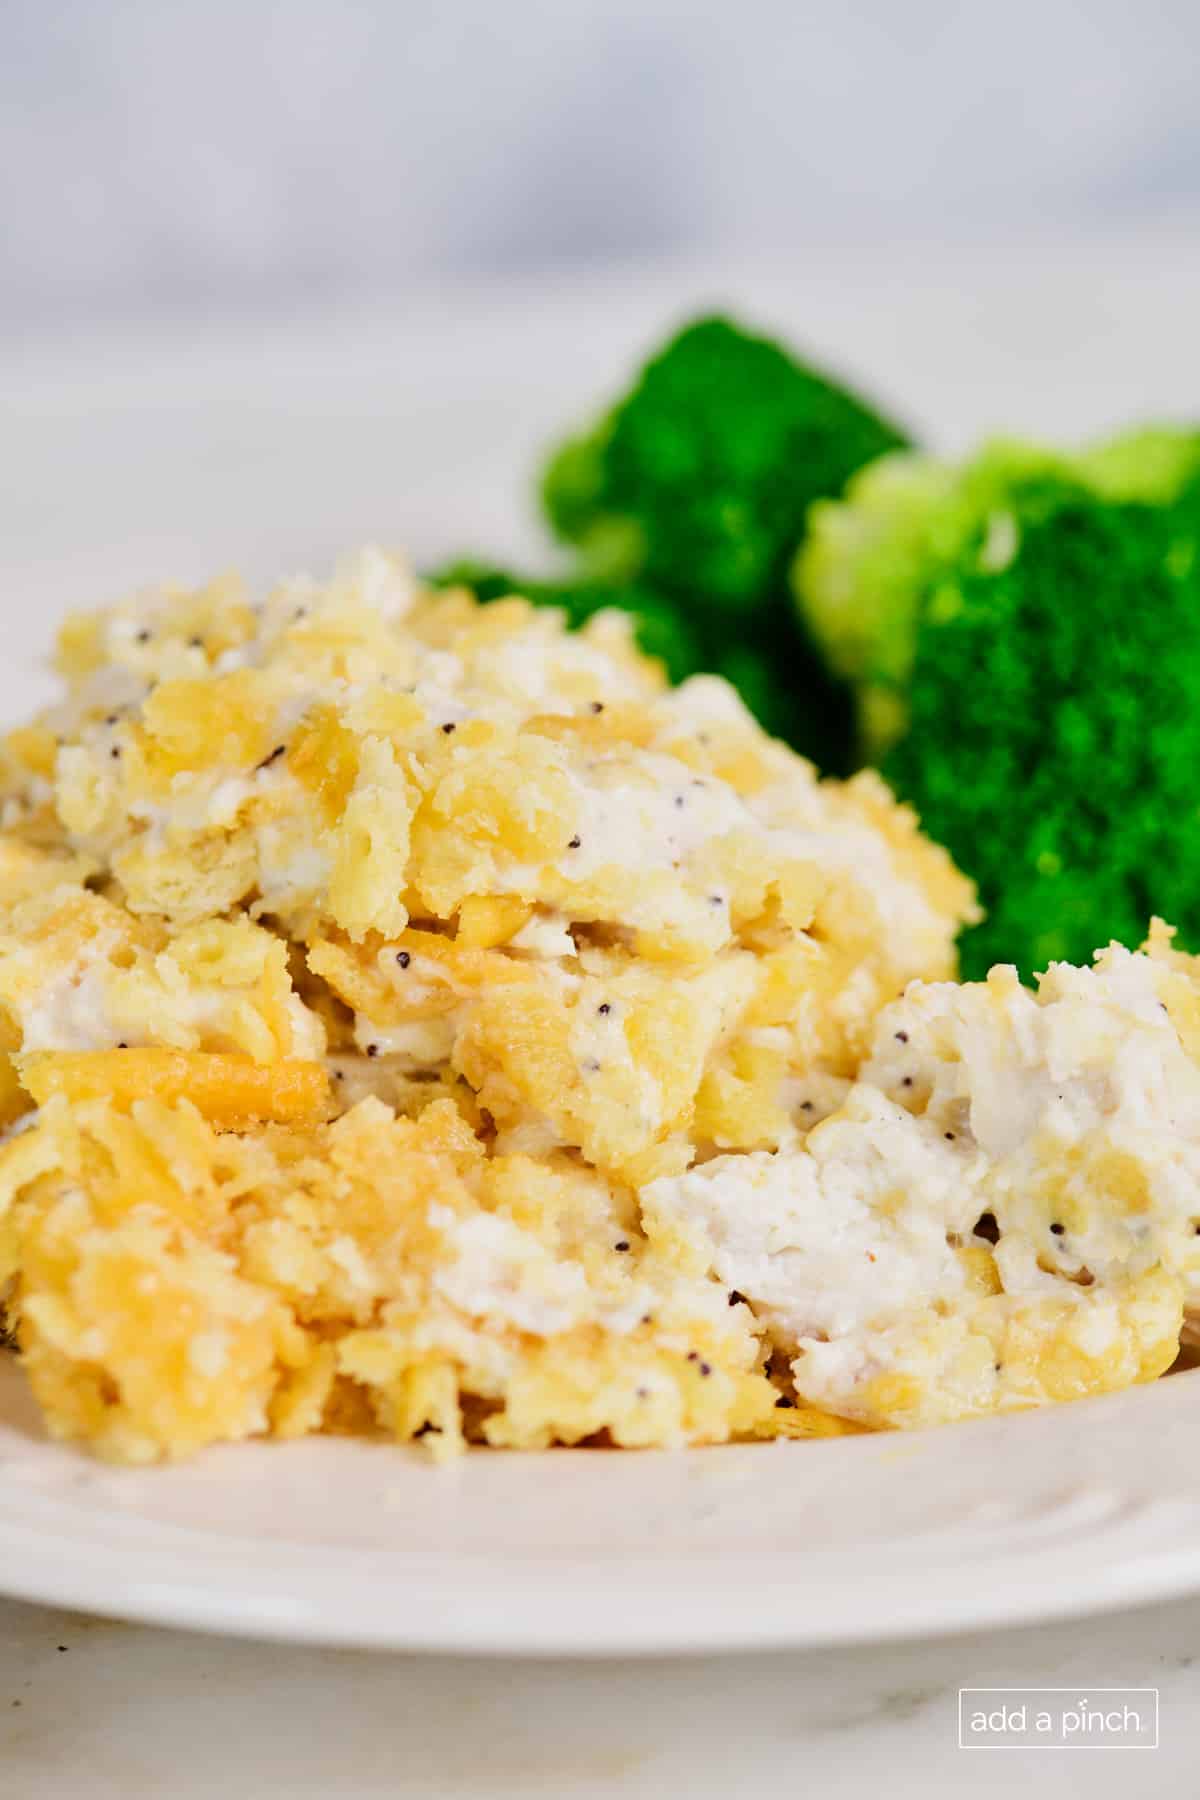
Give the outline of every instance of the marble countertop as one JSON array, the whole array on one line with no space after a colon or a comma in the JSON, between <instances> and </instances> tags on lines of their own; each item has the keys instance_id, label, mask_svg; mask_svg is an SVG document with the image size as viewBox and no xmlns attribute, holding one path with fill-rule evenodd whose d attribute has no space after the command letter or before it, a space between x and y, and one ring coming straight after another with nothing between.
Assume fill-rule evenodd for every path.
<instances>
[{"instance_id":1,"label":"marble countertop","mask_svg":"<svg viewBox=\"0 0 1200 1800\"><path fill-rule=\"evenodd\" d=\"M755 1792L945 1795L1059 1794L1087 1785L1090 1800L1189 1792L1198 1736L1200 1599L1080 1623L885 1647L798 1654L588 1664L396 1656L286 1648L149 1629L0 1601L0 1796L52 1795L53 1800L200 1800L208 1797L366 1800L387 1797L585 1800L619 1794L623 1800L708 1800ZM1161 1695L1161 1748L1145 1752L963 1751L957 1748L957 1688L964 1686L1157 1686Z\"/></svg>"}]
</instances>

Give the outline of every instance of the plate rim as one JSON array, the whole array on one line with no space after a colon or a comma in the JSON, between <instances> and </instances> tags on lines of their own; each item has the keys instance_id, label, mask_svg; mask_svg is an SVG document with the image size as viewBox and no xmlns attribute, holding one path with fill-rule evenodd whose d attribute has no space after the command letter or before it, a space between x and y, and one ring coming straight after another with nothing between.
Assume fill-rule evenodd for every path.
<instances>
[{"instance_id":1,"label":"plate rim","mask_svg":"<svg viewBox=\"0 0 1200 1800\"><path fill-rule=\"evenodd\" d=\"M93 1483L154 1482L156 1471L100 1468L75 1448L32 1437L20 1423L0 1425L0 1489L0 1591L13 1598L151 1625L317 1647L498 1657L608 1658L830 1648L936 1637L1120 1611L1200 1589L1200 1487L1186 1477L1166 1495L1138 1478L1136 1437L1190 1425L1200 1368L1136 1389L1018 1415L860 1438L620 1453L577 1450L477 1453L481 1465L499 1462L535 1475L546 1455L584 1469L600 1454L651 1473L682 1455L698 1470L740 1472L760 1457L768 1479L773 1459L835 1455L848 1466L935 1443L972 1450L989 1469L1038 1421L1029 1443L1065 1414L1095 1441L1111 1439L1118 1468L1109 1487L1085 1480L1064 1489L1059 1468L1032 1485L1029 1506L926 1535L907 1531L834 1546L707 1546L701 1543L543 1547L421 1547L280 1540L264 1552L264 1540L126 1508ZM387 1458L396 1447L335 1438L258 1446L268 1467L284 1476L289 1454L303 1449L336 1470L339 1456ZM403 1449L392 1467L402 1480L437 1482L443 1471ZM471 1479L474 1456L457 1465Z\"/></svg>"},{"instance_id":2,"label":"plate rim","mask_svg":"<svg viewBox=\"0 0 1200 1800\"><path fill-rule=\"evenodd\" d=\"M404 1609L390 1614L370 1604L379 1587L345 1589L333 1604L323 1582L320 1595L284 1594L273 1582L241 1587L236 1602L205 1580L206 1566L188 1570L182 1554L161 1558L142 1549L139 1574L110 1562L88 1568L82 1553L61 1560L52 1542L31 1559L29 1540L20 1531L0 1522L0 1588L6 1597L151 1626L319 1648L516 1658L563 1657L585 1660L856 1647L1072 1620L1135 1608L1200 1590L1200 1533L1185 1554L1176 1546L1089 1571L1097 1578L1089 1589L1076 1577L1064 1595L1061 1558L1053 1547L1027 1552L997 1580L967 1595L963 1584L929 1584L927 1569L913 1569L868 1620L857 1613L810 1612L813 1587L801 1559L790 1577L773 1557L770 1583L751 1582L753 1566L727 1562L719 1615L710 1595L705 1610L678 1609L678 1590L662 1586L661 1574L675 1566L694 1583L694 1558L639 1559L638 1610L613 1616L610 1570L602 1567L557 1589L549 1607L523 1592L520 1628L510 1626L512 1592L493 1583L475 1591L471 1606L439 1611L435 1587L443 1571L435 1565L423 1585L407 1588Z\"/></svg>"}]
</instances>

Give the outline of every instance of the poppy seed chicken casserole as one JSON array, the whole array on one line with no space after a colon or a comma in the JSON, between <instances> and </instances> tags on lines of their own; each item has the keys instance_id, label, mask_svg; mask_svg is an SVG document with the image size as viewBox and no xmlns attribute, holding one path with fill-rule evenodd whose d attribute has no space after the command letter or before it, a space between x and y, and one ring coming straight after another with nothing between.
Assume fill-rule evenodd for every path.
<instances>
[{"instance_id":1,"label":"poppy seed chicken casserole","mask_svg":"<svg viewBox=\"0 0 1200 1800\"><path fill-rule=\"evenodd\" d=\"M1174 1357L1198 1259L1193 1215L1200 1150L1200 977L1159 926L1144 953L1107 950L1090 970L1055 967L1034 996L1002 969L977 986L953 986L955 935L975 914L972 888L873 774L833 783L760 730L722 680L699 676L672 690L612 612L572 634L554 611L422 591L399 562L372 550L320 585L292 580L257 604L230 578L197 592L159 591L66 624L58 647L63 699L5 740L0 848L0 1278L28 1377L51 1430L119 1461L146 1462L253 1435L381 1431L446 1454L467 1442L527 1448L594 1439L640 1447L926 1423L1103 1391L1158 1375Z\"/></svg>"}]
</instances>

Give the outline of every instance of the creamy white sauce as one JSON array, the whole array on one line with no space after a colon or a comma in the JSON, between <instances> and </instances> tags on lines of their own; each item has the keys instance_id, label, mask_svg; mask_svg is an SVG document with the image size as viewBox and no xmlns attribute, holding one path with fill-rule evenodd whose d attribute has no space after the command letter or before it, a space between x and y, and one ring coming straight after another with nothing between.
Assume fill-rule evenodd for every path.
<instances>
[{"instance_id":1,"label":"creamy white sauce","mask_svg":"<svg viewBox=\"0 0 1200 1800\"><path fill-rule=\"evenodd\" d=\"M447 1063L452 1053L457 1036L459 1013L455 1010L423 1019L412 1019L389 1025L381 1025L361 1016L356 1017L354 1029L355 1042L361 1051L386 1056L396 1058L400 1067L420 1071L432 1069Z\"/></svg>"},{"instance_id":2,"label":"creamy white sauce","mask_svg":"<svg viewBox=\"0 0 1200 1800\"><path fill-rule=\"evenodd\" d=\"M1071 1275L1085 1270L1097 1279L1118 1279L1161 1258L1185 1274L1199 1295L1193 1222L1200 1213L1200 1071L1184 1049L1161 999L1165 971L1150 958L1114 946L1092 970L1053 965L1036 995L1019 986L1012 971L995 972L987 984L918 984L879 1017L874 1052L861 1073L900 1101L922 1108L925 1118L941 1129L967 1134L989 1159L995 1212L1003 1234L1001 1263L1032 1283L1038 1258ZM1070 1171L1086 1154L1122 1158L1128 1171L1140 1171L1140 1204L1132 1209L1114 1203L1084 1170L1073 1180ZM1069 1229L1051 1232L1050 1200L1038 1197L1048 1171L1063 1170L1054 1188L1069 1216Z\"/></svg>"},{"instance_id":3,"label":"creamy white sauce","mask_svg":"<svg viewBox=\"0 0 1200 1800\"><path fill-rule=\"evenodd\" d=\"M815 1340L865 1333L934 1298L956 1299L965 1285L961 1265L946 1239L953 1228L968 1233L976 1215L971 1164L945 1144L936 1133L870 1089L853 1092L849 1112L815 1128L802 1149L720 1156L686 1173L649 1184L641 1194L648 1216L682 1225L712 1249L712 1267L723 1285L744 1295L790 1350Z\"/></svg>"},{"instance_id":4,"label":"creamy white sauce","mask_svg":"<svg viewBox=\"0 0 1200 1800\"><path fill-rule=\"evenodd\" d=\"M109 967L105 962L86 968L67 968L43 986L32 1004L18 1008L23 1050L91 1051L110 1048L120 1039L120 1027L110 1011L108 988Z\"/></svg>"},{"instance_id":5,"label":"creamy white sauce","mask_svg":"<svg viewBox=\"0 0 1200 1800\"><path fill-rule=\"evenodd\" d=\"M568 922L562 915L553 912L537 911L510 940L506 948L542 960L552 960L574 956L576 948L568 928Z\"/></svg>"},{"instance_id":6,"label":"creamy white sauce","mask_svg":"<svg viewBox=\"0 0 1200 1800\"><path fill-rule=\"evenodd\" d=\"M641 1196L647 1222L681 1227L698 1241L720 1283L745 1295L777 1341L797 1356L797 1382L810 1398L852 1410L861 1385L887 1369L920 1370L926 1381L997 1386L1002 1372L964 1349L979 1300L955 1246L972 1244L974 1222L992 1213L1000 1234L993 1255L1003 1292L1014 1303L1050 1297L1071 1309L1071 1342L1088 1357L1102 1358L1123 1332L1119 1303L1130 1279L1160 1264L1185 1276L1196 1304L1200 1290L1194 1221L1200 1208L1200 1072L1184 1050L1160 997L1165 972L1145 957L1114 949L1092 970L1053 968L1035 997L1003 971L987 985L918 984L880 1016L875 1051L841 1110L813 1130L803 1144L773 1153L716 1157L683 1175L648 1184ZM1129 1188L1130 1203L1097 1187L1109 1162ZM960 1327L929 1339L933 1310Z\"/></svg>"},{"instance_id":7,"label":"creamy white sauce","mask_svg":"<svg viewBox=\"0 0 1200 1800\"><path fill-rule=\"evenodd\" d=\"M468 1315L499 1320L535 1335L549 1336L569 1329L589 1315L592 1301L584 1272L580 1264L552 1259L534 1239L506 1219L483 1213L460 1219L436 1207L430 1216L453 1245L453 1259L434 1275L435 1286L442 1296Z\"/></svg>"}]
</instances>

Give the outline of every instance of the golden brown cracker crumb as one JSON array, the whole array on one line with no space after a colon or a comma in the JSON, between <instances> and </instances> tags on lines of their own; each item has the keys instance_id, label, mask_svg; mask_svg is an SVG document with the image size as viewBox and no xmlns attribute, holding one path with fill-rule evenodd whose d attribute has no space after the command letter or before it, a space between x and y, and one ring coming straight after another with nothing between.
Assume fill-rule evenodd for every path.
<instances>
[{"instance_id":1,"label":"golden brown cracker crumb","mask_svg":"<svg viewBox=\"0 0 1200 1800\"><path fill-rule=\"evenodd\" d=\"M466 1442L668 1444L846 1430L821 1409L795 1407L764 1370L763 1328L749 1305L734 1306L682 1237L643 1218L638 1191L716 1154L793 1146L837 1101L864 1052L877 1010L911 979L948 973L957 926L974 913L971 889L876 779L834 784L759 730L722 682L703 677L672 691L614 614L571 634L558 615L515 598L480 608L465 593L425 594L400 561L369 550L321 584L284 582L259 605L230 577L197 591L164 590L67 623L59 643L64 695L0 749L0 1055L0 1124L20 1124L0 1150L0 1248L30 1380L54 1431L136 1462L248 1435L381 1430L445 1456Z\"/></svg>"}]
</instances>

